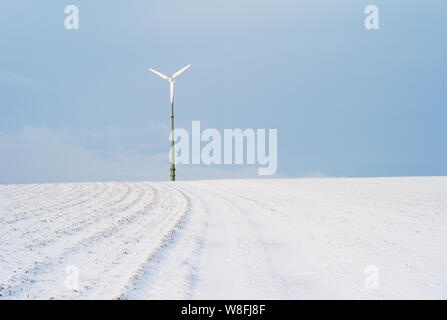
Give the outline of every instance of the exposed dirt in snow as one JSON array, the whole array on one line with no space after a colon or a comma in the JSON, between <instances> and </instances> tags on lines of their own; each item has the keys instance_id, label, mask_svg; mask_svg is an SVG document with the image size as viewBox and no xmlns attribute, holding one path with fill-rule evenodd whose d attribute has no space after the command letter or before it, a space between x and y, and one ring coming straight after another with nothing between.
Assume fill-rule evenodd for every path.
<instances>
[{"instance_id":1,"label":"exposed dirt in snow","mask_svg":"<svg viewBox=\"0 0 447 320\"><path fill-rule=\"evenodd\" d=\"M447 298L447 177L422 177L416 178L315 179L240 180L195 181L170 183L140 182L81 183L25 185L0 185L0 299L152 299L275 298L292 299L325 298ZM75 289L66 282L73 275L67 267L74 266L79 270L79 287Z\"/></svg>"}]
</instances>

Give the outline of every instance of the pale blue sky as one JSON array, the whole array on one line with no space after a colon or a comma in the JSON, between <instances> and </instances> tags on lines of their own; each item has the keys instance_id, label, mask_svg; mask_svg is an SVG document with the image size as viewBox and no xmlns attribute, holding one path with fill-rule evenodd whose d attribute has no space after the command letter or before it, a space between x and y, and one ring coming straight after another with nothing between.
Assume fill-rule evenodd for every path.
<instances>
[{"instance_id":1,"label":"pale blue sky","mask_svg":"<svg viewBox=\"0 0 447 320\"><path fill-rule=\"evenodd\" d=\"M180 127L190 128L192 120L201 120L203 128L278 128L278 177L321 176L380 176L447 175L446 125L447 71L447 2L442 0L406 1L364 0L270 0L127 1L83 0L61 1L10 0L0 2L0 183L114 180L157 180L169 178L168 158L163 155L169 151L169 99L168 84L148 71L148 66L169 74L189 63L193 66L178 79L176 89L176 122ZM257 173L254 167L182 167L178 168L178 179L252 177ZM64 7L75 3L80 9L80 31L67 31L64 26ZM369 31L364 28L364 8L371 3L380 8L380 31Z\"/></svg>"}]
</instances>

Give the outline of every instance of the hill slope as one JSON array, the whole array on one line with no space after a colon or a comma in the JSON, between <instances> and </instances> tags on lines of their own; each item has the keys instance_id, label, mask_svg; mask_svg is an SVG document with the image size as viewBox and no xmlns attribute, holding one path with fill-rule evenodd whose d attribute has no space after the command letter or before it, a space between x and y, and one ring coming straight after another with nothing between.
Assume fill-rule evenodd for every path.
<instances>
[{"instance_id":1,"label":"hill slope","mask_svg":"<svg viewBox=\"0 0 447 320\"><path fill-rule=\"evenodd\" d=\"M0 298L128 299L185 298L275 298L296 299L319 298L447 298L447 207L447 177L417 178L227 180L162 183L149 182L131 183L120 182L23 185L0 185ZM72 281L79 274L79 287Z\"/></svg>"}]
</instances>

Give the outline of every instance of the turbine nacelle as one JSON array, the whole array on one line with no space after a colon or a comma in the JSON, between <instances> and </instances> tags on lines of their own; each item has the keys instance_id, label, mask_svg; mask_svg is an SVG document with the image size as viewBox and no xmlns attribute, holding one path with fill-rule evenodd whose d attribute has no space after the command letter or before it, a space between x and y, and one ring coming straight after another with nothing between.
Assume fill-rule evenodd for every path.
<instances>
[{"instance_id":1,"label":"turbine nacelle","mask_svg":"<svg viewBox=\"0 0 447 320\"><path fill-rule=\"evenodd\" d=\"M174 92L174 88L175 78L177 77L191 66L191 64L188 65L176 72L170 77L167 76L151 68L149 68L149 70L162 78L169 81L170 85L170 92L171 104L173 104Z\"/></svg>"}]
</instances>

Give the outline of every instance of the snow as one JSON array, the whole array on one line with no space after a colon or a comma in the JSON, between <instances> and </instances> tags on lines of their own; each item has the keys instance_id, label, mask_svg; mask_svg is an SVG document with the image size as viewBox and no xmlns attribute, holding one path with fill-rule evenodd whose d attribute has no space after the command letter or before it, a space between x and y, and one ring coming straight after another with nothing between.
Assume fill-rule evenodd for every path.
<instances>
[{"instance_id":1,"label":"snow","mask_svg":"<svg viewBox=\"0 0 447 320\"><path fill-rule=\"evenodd\" d=\"M447 298L447 188L447 177L401 177L397 178L355 178L219 180L176 182L111 182L19 185L0 185L0 299L331 299L416 299ZM79 287L67 286L67 281L72 265L79 270Z\"/></svg>"}]
</instances>

